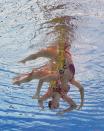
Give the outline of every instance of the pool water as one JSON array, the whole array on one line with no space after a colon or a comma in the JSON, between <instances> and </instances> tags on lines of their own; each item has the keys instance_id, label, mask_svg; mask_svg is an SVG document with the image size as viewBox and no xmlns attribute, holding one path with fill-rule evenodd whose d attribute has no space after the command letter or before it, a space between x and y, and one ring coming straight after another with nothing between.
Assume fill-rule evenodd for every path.
<instances>
[{"instance_id":1,"label":"pool water","mask_svg":"<svg viewBox=\"0 0 104 131\"><path fill-rule=\"evenodd\" d=\"M0 3L0 131L63 131L104 131L104 1L102 0L62 0L61 1L57 0L1 0ZM63 16L70 16L70 24L73 25L73 37L71 43L71 49L76 69L76 78L81 82L84 87L85 91L85 100L83 108L80 110L75 110L62 116L55 115L57 111L50 111L47 106L47 102L45 102L45 110L43 111L38 107L37 100L34 100L31 98L38 84L38 80L34 80L28 83L22 84L20 87L12 84L12 78L19 74L24 72L31 71L33 67L38 67L43 64L47 62L47 59L41 58L27 63L24 65L17 62L22 59L26 56L43 48L55 41L56 37L55 33L52 34L53 28L48 28L48 21L55 18ZM72 98L79 104L80 98L78 90L71 86L71 89L69 93ZM41 94L42 94L48 89L48 84L44 82L43 88ZM67 105L62 100L61 105L64 109Z\"/></svg>"}]
</instances>

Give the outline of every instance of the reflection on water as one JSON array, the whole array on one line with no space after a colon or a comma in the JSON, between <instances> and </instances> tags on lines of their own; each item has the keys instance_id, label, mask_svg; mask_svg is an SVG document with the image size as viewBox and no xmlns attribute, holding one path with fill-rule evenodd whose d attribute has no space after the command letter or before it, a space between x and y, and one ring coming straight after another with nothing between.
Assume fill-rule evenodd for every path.
<instances>
[{"instance_id":1,"label":"reflection on water","mask_svg":"<svg viewBox=\"0 0 104 131\"><path fill-rule=\"evenodd\" d=\"M36 0L27 0L29 1L21 0L7 0L0 2L0 130L5 131L15 130L20 131L31 130L44 131L42 130L51 131L57 130L76 131L103 131L104 125L103 126L104 116L104 101L103 103L104 95L103 96L104 89L104 61L103 63L104 55L104 43L103 45L104 37L104 0L93 0L93 2L90 0L82 1L84 0L60 0L62 1L54 0ZM75 111L68 113L63 116L56 116L55 112L48 110L46 101L46 107L45 111L39 111L36 100L32 100L31 97L33 95L34 89L37 85L38 81L35 80L29 83L25 84L18 88L17 86L12 85L11 80L17 73L29 71L34 67L38 67L48 60L41 58L31 62L24 65L17 63L20 59L31 53L49 45L57 40L58 32L59 27L66 29L65 31L68 35L69 41L71 44L71 48L76 69L76 78L80 80L83 85L85 89L85 104L81 111ZM79 103L79 96L78 92L73 88L71 88L70 94L75 101ZM66 16L71 19L62 19L59 25L60 21L57 22L55 18L61 17L62 18ZM47 88L47 83L45 83L42 92L45 92ZM62 102L63 107L66 105ZM57 30L55 33L55 28Z\"/></svg>"}]
</instances>

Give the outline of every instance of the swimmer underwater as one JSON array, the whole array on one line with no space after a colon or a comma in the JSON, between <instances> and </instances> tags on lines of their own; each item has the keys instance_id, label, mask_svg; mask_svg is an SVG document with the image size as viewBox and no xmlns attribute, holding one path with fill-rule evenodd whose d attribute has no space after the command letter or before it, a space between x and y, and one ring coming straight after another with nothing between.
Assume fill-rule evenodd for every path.
<instances>
[{"instance_id":1,"label":"swimmer underwater","mask_svg":"<svg viewBox=\"0 0 104 131\"><path fill-rule=\"evenodd\" d=\"M70 107L70 108L67 109L67 111L64 110L63 112L65 112L69 111L75 108L76 108L76 105L74 101L68 96L67 97L67 93L63 93L65 94L63 95L58 92L54 89L60 86L61 91L62 90L66 90L68 87L69 83L75 86L79 90L81 98L81 100L80 104L78 108L79 109L83 106L84 100L84 89L82 85L75 79L75 66L74 66L70 50L70 45L66 39L68 34L68 28L65 27L67 26L59 26L57 29L55 26L55 28L59 33L59 38L63 38L64 39L60 39L54 43L52 43L52 45L47 47L47 48L42 49L39 51L35 53L31 54L19 62L24 63L25 63L28 61L37 59L39 57L45 57L50 59L49 63L37 69L33 69L32 72L24 74L21 74L21 75L14 78L13 79L13 84L15 84L19 85L22 83L28 82L34 79L39 79L39 83L35 93L32 98L35 99L39 99L39 104L42 108L42 102L50 97L52 97L52 101L49 103L52 103L54 94L58 94L54 96L60 96L58 99L61 98L63 99L70 104ZM46 95L42 97L40 97L40 91L42 87L43 83L43 82L56 83L54 84L50 84L49 88L48 89L48 93L51 89L51 93L49 93L51 95ZM60 18L57 20L61 21L59 20L64 20ZM60 81L59 83L61 84L57 85L58 81ZM60 52L63 56L61 57L60 56ZM53 106L54 104L48 104ZM64 57L64 62L62 62L63 60ZM75 107L73 108L71 108L72 107ZM51 107L50 105L49 107Z\"/></svg>"},{"instance_id":2,"label":"swimmer underwater","mask_svg":"<svg viewBox=\"0 0 104 131\"><path fill-rule=\"evenodd\" d=\"M72 84L79 89L81 97L81 103L79 107L80 109L83 105L84 97L84 90L82 86L79 82L75 80L74 76L75 74L75 70L74 65L72 61L71 55L68 54L70 53L66 53L66 65L64 65L64 70L60 73L56 71L51 71L51 66L54 66L55 64L55 62L51 61L51 63L49 65L47 64L42 67L43 68L37 69L32 69L34 70L30 73L25 74L21 75L20 76L13 79L13 83L15 84L19 84L23 83L28 82L34 79L39 79L39 82L37 90L34 96L33 95L34 100L35 98L39 98L40 89L41 89L43 82L51 82L49 81L54 80L58 81L61 75L62 83L62 88L67 88L67 84L69 83ZM31 55L27 57L23 60L20 62L24 62L23 63L29 60L33 60L35 58L42 57L40 56L44 57L44 56L46 57L51 56L52 60L55 60L55 57L53 55L53 50L55 55L55 49L57 52L57 50L56 46L52 46L50 47L49 47L45 49L43 49L37 53ZM33 57L33 56L37 56L38 57ZM43 52L44 50L44 54ZM50 56L49 54L50 52Z\"/></svg>"}]
</instances>

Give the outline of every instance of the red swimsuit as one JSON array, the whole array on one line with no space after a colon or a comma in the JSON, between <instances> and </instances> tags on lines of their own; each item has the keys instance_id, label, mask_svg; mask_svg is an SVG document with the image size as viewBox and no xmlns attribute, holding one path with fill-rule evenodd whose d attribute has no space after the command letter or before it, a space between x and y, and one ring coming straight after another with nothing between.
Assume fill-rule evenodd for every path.
<instances>
[{"instance_id":1,"label":"red swimsuit","mask_svg":"<svg viewBox=\"0 0 104 131\"><path fill-rule=\"evenodd\" d=\"M59 79L56 83L56 88L53 88L53 92L58 92L61 96L62 98L63 96L63 95L67 94L70 88L70 87L69 85L67 89L65 89L61 87L61 83Z\"/></svg>"}]
</instances>

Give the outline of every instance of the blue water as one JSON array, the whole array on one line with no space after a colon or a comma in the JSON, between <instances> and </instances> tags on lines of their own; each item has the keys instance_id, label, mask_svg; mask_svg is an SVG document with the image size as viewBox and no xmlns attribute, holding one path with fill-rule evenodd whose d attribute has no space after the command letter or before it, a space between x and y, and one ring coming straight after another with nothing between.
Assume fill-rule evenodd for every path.
<instances>
[{"instance_id":1,"label":"blue water","mask_svg":"<svg viewBox=\"0 0 104 131\"><path fill-rule=\"evenodd\" d=\"M0 0L0 131L64 131L104 131L104 1L102 0L62 0L61 1L57 0ZM45 102L45 111L40 110L37 104L37 100L32 100L32 96L38 83L38 80L34 80L28 83L23 84L19 87L13 85L11 81L13 77L20 73L31 71L33 67L38 67L48 61L46 59L40 58L35 61L30 62L25 65L23 65L17 62L29 54L42 48L45 47L51 43L56 39L56 35L54 33L50 33L53 29L48 27L46 22L56 17L64 16L66 15L74 17L75 18L70 20L70 22L73 26L73 36L71 45L71 48L76 69L76 78L83 84L85 91L85 101L84 106L81 111L75 110L62 116L57 116L55 111L50 111L47 107L47 102ZM80 101L79 93L72 85L71 87L70 95L78 104ZM41 93L44 93L48 87L47 83L45 83ZM62 101L61 106L64 107L67 105Z\"/></svg>"}]
</instances>

